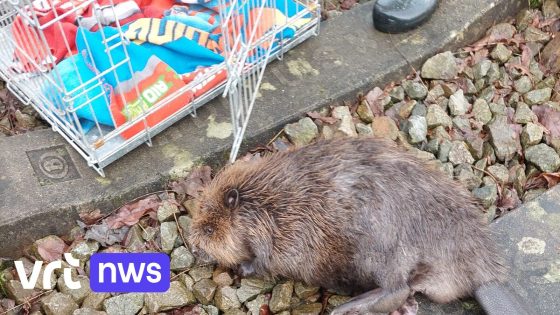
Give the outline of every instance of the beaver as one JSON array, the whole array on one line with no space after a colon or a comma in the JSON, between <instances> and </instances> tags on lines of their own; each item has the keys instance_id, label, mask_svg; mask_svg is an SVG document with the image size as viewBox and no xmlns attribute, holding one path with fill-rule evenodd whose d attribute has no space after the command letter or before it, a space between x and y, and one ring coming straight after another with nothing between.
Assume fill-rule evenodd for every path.
<instances>
[{"instance_id":1,"label":"beaver","mask_svg":"<svg viewBox=\"0 0 560 315\"><path fill-rule=\"evenodd\" d=\"M482 207L465 188L424 161L418 159L392 142L375 138L349 138L321 141L302 147L269 155L252 162L239 161L224 168L203 191L193 218L189 241L197 255L207 255L225 267L241 267L242 272L299 280L308 284L359 295L334 310L332 314L358 314L389 313L407 304L413 294L418 291L436 303L446 303L474 294L488 314L530 314L505 286L506 269L485 220Z\"/></svg>"}]
</instances>

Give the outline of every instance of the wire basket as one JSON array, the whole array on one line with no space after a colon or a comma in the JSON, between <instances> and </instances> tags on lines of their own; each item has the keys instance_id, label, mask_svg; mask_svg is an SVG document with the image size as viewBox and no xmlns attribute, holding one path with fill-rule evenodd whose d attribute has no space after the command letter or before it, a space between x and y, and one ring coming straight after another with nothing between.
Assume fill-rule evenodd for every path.
<instances>
[{"instance_id":1,"label":"wire basket","mask_svg":"<svg viewBox=\"0 0 560 315\"><path fill-rule=\"evenodd\" d=\"M220 94L229 96L234 137L230 158L234 160L238 152L267 62L276 58L281 58L284 52L311 36L318 34L320 16L318 0L35 0L0 0L0 78L4 80L8 89L24 103L32 105L85 159L87 163L104 177L103 168L142 143L150 145L152 137L186 115L196 115L196 109Z\"/></svg>"}]
</instances>

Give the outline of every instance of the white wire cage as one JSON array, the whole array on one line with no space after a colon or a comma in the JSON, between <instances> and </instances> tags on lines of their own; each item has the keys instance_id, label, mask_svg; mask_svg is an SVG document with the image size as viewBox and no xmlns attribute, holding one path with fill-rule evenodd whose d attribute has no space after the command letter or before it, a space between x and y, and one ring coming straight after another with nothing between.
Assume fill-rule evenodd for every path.
<instances>
[{"instance_id":1,"label":"white wire cage","mask_svg":"<svg viewBox=\"0 0 560 315\"><path fill-rule=\"evenodd\" d=\"M32 105L46 121L72 145L98 173L104 176L103 168L143 143L150 145L152 137L186 115L196 116L196 109L220 94L229 95L233 132L233 141L230 159L234 160L239 150L266 66L273 58L281 58L284 52L313 35L318 34L320 17L319 0L27 0L0 0L0 78L6 82L6 87L25 104Z\"/></svg>"}]
</instances>

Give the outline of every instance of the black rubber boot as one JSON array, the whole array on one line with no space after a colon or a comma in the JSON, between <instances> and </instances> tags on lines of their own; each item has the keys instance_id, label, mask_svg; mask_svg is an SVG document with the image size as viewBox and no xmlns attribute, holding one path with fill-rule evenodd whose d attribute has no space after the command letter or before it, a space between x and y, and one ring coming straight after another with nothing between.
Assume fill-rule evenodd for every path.
<instances>
[{"instance_id":1,"label":"black rubber boot","mask_svg":"<svg viewBox=\"0 0 560 315\"><path fill-rule=\"evenodd\" d=\"M408 31L418 26L427 21L434 11L437 5L437 0L377 0L374 6L373 13L373 21L375 28L382 32L389 33L400 33Z\"/></svg>"}]
</instances>

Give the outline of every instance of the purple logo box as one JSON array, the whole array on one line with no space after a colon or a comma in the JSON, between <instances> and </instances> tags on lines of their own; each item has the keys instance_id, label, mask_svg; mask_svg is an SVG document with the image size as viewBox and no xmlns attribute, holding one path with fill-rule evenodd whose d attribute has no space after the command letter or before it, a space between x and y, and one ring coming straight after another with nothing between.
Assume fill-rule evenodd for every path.
<instances>
[{"instance_id":1,"label":"purple logo box","mask_svg":"<svg viewBox=\"0 0 560 315\"><path fill-rule=\"evenodd\" d=\"M90 261L90 287L93 292L166 292L170 286L170 261L168 255L161 253L98 253L92 255Z\"/></svg>"}]
</instances>

